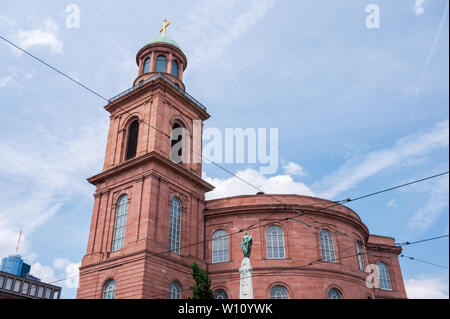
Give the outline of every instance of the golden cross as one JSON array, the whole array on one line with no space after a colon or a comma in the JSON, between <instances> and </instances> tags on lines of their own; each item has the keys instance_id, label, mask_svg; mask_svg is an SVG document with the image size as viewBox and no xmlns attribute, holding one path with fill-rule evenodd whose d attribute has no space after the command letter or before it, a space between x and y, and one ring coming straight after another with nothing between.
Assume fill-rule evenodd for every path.
<instances>
[{"instance_id":1,"label":"golden cross","mask_svg":"<svg viewBox=\"0 0 450 319\"><path fill-rule=\"evenodd\" d=\"M170 24L170 22L166 20L163 21L163 25L160 29L160 30L158 31L163 33L163 37L165 37L166 29Z\"/></svg>"}]
</instances>

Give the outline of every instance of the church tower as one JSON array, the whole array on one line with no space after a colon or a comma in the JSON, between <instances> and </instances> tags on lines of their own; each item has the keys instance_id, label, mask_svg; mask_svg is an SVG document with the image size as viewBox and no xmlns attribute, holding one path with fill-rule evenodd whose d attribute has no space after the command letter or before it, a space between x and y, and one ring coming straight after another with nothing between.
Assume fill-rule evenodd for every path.
<instances>
[{"instance_id":1,"label":"church tower","mask_svg":"<svg viewBox=\"0 0 450 319\"><path fill-rule=\"evenodd\" d=\"M190 296L190 287L193 283L191 275L191 263L195 262L205 269L204 245L195 244L203 241L204 225L205 192L211 191L214 187L201 179L201 141L203 121L210 117L205 107L186 92L182 74L187 65L187 59L177 43L165 35L165 29L170 22L165 21L161 36L155 38L137 52L138 75L131 88L111 99L105 108L111 115L103 171L87 180L96 187L88 244L80 269L80 279L77 298L152 298L184 298Z\"/></svg>"}]
</instances>

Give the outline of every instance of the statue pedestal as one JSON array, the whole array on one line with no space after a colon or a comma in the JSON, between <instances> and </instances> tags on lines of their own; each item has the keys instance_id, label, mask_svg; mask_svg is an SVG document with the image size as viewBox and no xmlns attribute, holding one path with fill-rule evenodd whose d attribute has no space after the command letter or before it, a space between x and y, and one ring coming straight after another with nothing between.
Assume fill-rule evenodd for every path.
<instances>
[{"instance_id":1,"label":"statue pedestal","mask_svg":"<svg viewBox=\"0 0 450 319\"><path fill-rule=\"evenodd\" d=\"M245 257L241 262L241 266L239 270L240 274L240 299L254 299L253 293L252 278L252 269L249 258Z\"/></svg>"}]
</instances>

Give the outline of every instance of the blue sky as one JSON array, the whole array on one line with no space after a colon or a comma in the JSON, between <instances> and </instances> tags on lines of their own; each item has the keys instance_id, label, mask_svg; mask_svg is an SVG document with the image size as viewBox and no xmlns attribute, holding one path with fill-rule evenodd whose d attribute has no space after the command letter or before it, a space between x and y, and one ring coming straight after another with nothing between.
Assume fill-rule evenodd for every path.
<instances>
[{"instance_id":1,"label":"blue sky","mask_svg":"<svg viewBox=\"0 0 450 319\"><path fill-rule=\"evenodd\" d=\"M223 164L228 169L268 192L312 194L333 200L362 195L448 170L449 40L448 0L363 1L359 0L277 1L272 0L140 1L73 1L28 1L0 3L0 33L104 96L111 97L131 86L136 74L135 53L157 34L164 18L172 22L166 34L178 42L188 58L184 80L188 92L204 104L211 116L205 125L212 128L278 128L279 169L273 175L260 175L257 164ZM24 231L20 252L36 274L48 282L74 275L86 248L92 207L94 187L85 180L102 169L109 118L102 100L81 88L2 41L0 45L0 202L0 256L14 254L19 231ZM447 176L349 204L361 217L372 233L393 236L399 241L412 241L449 233ZM409 297L448 297L448 270L401 258L402 271ZM208 198L257 192L214 166L204 164L204 177L217 187ZM405 255L447 266L449 261L449 242L446 238L404 248ZM368 29L366 25L366 5L377 4L380 11L380 27ZM67 28L65 8L72 3L80 8L80 28ZM75 298L77 280L62 282L64 298Z\"/></svg>"}]
</instances>

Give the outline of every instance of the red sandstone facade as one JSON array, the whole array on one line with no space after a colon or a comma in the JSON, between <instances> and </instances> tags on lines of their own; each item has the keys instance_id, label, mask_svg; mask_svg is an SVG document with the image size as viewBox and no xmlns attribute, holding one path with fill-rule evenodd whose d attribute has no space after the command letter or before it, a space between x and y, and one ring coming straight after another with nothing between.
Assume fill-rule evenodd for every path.
<instances>
[{"instance_id":1,"label":"red sandstone facade","mask_svg":"<svg viewBox=\"0 0 450 319\"><path fill-rule=\"evenodd\" d=\"M398 257L402 249L394 245L394 238L371 235L356 213L342 205L325 209L333 203L322 199L296 195L266 195L242 196L205 201L205 194L214 187L201 179L201 162L175 163L171 158L171 135L175 124L186 129L191 137L195 134L194 120L201 123L210 117L204 107L185 92L182 74L188 62L182 51L171 42L162 40L148 44L137 53L138 75L132 89L113 99L105 108L111 115L103 172L88 179L96 188L88 245L80 270L80 279L77 298L103 298L106 284L114 280L114 298L169 298L170 285L175 282L179 288L179 297L186 298L192 295L189 288L193 283L190 265L194 261L207 271L212 281L213 291L223 290L229 298L239 298L239 267L243 256L239 245L242 235L239 231L255 224L248 232L253 238L251 261L253 269L254 298L269 298L273 286L285 287L289 298L328 298L329 289L337 289L343 298L406 298ZM382 262L387 265L392 289L366 288L367 273L361 271L355 245L357 240L362 243L362 260L365 266ZM270 225L278 225L283 232L284 258L268 258L266 231ZM219 229L228 233L228 257L226 262L212 262L212 236ZM179 251L169 249L169 240L172 236L172 198L177 198L181 207L179 225ZM321 257L320 229L328 230L333 238L335 262L317 262ZM121 249L113 249L118 225L119 198L127 198L127 211ZM189 150L191 158L195 158L195 141L191 139L189 147L183 146L183 151ZM137 133L130 128L133 122L137 128ZM282 220L290 216L297 220ZM135 133L135 146L131 141Z\"/></svg>"}]
</instances>

